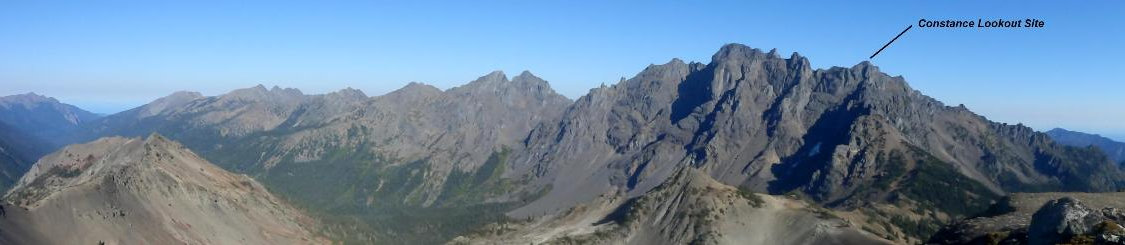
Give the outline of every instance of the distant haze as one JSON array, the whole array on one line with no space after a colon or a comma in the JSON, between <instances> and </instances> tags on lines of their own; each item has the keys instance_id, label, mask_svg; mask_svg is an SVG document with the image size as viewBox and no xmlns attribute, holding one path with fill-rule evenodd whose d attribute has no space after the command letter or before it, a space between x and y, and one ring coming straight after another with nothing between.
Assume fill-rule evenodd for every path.
<instances>
[{"instance_id":1,"label":"distant haze","mask_svg":"<svg viewBox=\"0 0 1125 245\"><path fill-rule=\"evenodd\" d=\"M37 92L97 113L111 113L137 106L175 91L188 90L213 95L260 84L299 88L306 93L322 93L352 87L377 96L417 80L446 90L498 69L514 74L527 69L549 81L556 90L573 99L602 84L612 84L652 63L660 64L674 58L707 63L712 52L725 43L742 43L766 50L777 48L781 54L798 52L814 61L813 67L851 66L864 60L898 32L921 19L1034 18L1046 21L1046 28L987 30L914 28L872 60L883 72L904 76L913 87L950 105L960 104L999 122L1023 123L1040 130L1061 127L1125 140L1125 80L1119 72L1125 52L1125 32L1116 31L1125 20L1125 3L1083 4L1043 2L965 2L957 3L848 3L789 4L784 2L691 4L686 2L582 3L499 2L495 3L339 3L332 5L273 4L268 2L206 3L99 2L67 4L34 2L0 3L0 95Z\"/></svg>"}]
</instances>

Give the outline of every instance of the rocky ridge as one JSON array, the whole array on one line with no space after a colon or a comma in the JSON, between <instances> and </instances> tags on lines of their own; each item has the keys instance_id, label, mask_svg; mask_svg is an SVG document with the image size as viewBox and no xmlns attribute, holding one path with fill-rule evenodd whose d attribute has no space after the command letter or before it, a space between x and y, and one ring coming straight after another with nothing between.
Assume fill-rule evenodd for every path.
<instances>
[{"instance_id":1,"label":"rocky ridge","mask_svg":"<svg viewBox=\"0 0 1125 245\"><path fill-rule=\"evenodd\" d=\"M570 209L564 212L537 219L496 224L479 229L468 235L456 238L450 244L534 243L539 244L890 244L890 242L860 229L858 225L838 217L835 211L819 208L803 201L784 197L752 193L719 183L700 171L687 167L674 174L662 184L641 196L628 198L618 193L603 193L594 201Z\"/></svg>"},{"instance_id":2,"label":"rocky ridge","mask_svg":"<svg viewBox=\"0 0 1125 245\"><path fill-rule=\"evenodd\" d=\"M263 186L247 176L232 174L206 161L178 144L158 135L145 138L105 138L89 143L69 146L38 161L19 182L4 196L3 213L0 217L0 242L15 244L58 244L103 243L114 244L223 243L258 244L296 243L311 244L328 242L314 232L314 221L270 194Z\"/></svg>"},{"instance_id":3,"label":"rocky ridge","mask_svg":"<svg viewBox=\"0 0 1125 245\"><path fill-rule=\"evenodd\" d=\"M991 122L961 106L949 107L910 88L902 77L889 76L867 61L849 68L812 69L807 59L795 53L783 59L775 51L765 52L738 44L725 45L708 64L686 63L677 59L661 65L651 65L635 77L611 86L596 88L570 105L559 122L547 122L534 129L526 142L528 151L515 153L510 177L534 176L533 186L552 188L544 197L509 214L519 217L565 209L594 199L600 193L623 187L633 196L647 192L684 165L697 167L723 183L775 194L798 192L827 207L846 209L867 208L873 203L893 203L901 209L879 211L887 222L898 216L910 216L917 223L941 223L982 210L995 198L1010 191L1112 191L1120 188L1125 177L1117 166L1096 153L1056 144L1046 135L1024 126ZM952 187L950 196L932 196L923 190L940 186ZM909 235L907 239L924 239L937 225ZM915 210L934 210L918 216Z\"/></svg>"},{"instance_id":4,"label":"rocky ridge","mask_svg":"<svg viewBox=\"0 0 1125 245\"><path fill-rule=\"evenodd\" d=\"M547 82L526 71L510 79L502 72L493 72L462 86L442 90L417 82L382 96L369 97L357 90L349 89L322 95L305 95L294 89L254 87L212 97L180 93L147 105L88 124L89 138L107 135L136 136L156 131L180 142L226 169L255 176L280 194L308 209L326 212L345 220L344 229L366 229L367 224L352 224L350 217L362 216L372 219L398 219L383 214L427 208L451 208L461 215L478 215L465 209L473 205L514 202L532 193L504 194L520 180L500 180L499 174L507 170L507 154L521 150L528 131L540 122L556 120L570 100L552 91ZM383 236L402 236L408 231L423 240L443 237L406 227L386 227L407 230ZM371 236L363 235L352 241L371 242ZM486 212L499 218L502 212ZM451 221L469 218L446 217Z\"/></svg>"}]
</instances>

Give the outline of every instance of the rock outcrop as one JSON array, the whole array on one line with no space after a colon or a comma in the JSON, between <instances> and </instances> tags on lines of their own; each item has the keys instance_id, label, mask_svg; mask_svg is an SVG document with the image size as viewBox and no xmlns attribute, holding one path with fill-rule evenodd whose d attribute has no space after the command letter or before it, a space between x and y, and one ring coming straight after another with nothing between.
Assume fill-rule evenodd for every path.
<instances>
[{"instance_id":1,"label":"rock outcrop","mask_svg":"<svg viewBox=\"0 0 1125 245\"><path fill-rule=\"evenodd\" d=\"M1125 206L1125 193L1017 193L997 203L981 216L955 222L943 228L928 241L933 244L1057 244L1061 243L1082 244L1122 244L1125 231L1120 225L1125 219L1125 214L1121 211Z\"/></svg>"},{"instance_id":2,"label":"rock outcrop","mask_svg":"<svg viewBox=\"0 0 1125 245\"><path fill-rule=\"evenodd\" d=\"M1067 197L1048 202L1033 215L1028 230L1028 240L1030 245L1045 245L1065 243L1077 244L1094 239L1100 239L1098 243L1103 244L1110 242L1121 243L1123 229L1119 224L1125 222L1125 213L1115 208L1095 209L1086 206L1075 199Z\"/></svg>"}]
</instances>

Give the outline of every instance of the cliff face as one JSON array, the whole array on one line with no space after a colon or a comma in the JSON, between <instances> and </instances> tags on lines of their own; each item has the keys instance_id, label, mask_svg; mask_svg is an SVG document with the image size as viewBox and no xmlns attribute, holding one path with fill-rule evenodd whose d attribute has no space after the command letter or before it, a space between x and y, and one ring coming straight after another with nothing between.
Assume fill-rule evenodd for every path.
<instances>
[{"instance_id":1,"label":"cliff face","mask_svg":"<svg viewBox=\"0 0 1125 245\"><path fill-rule=\"evenodd\" d=\"M901 77L891 77L866 61L850 68L812 69L807 59L796 54L786 58L733 43L722 48L707 65L674 60L666 64L650 66L635 77L612 86L595 89L571 105L558 123L547 122L534 129L526 142L528 151L515 154L512 175L523 173L537 178L536 185L552 187L548 195L510 214L524 216L564 208L588 201L605 191L624 190L635 196L648 191L682 166L696 167L723 183L776 194L797 192L830 207L849 209L887 202L903 208L917 207L937 211L923 220L944 220L982 210L1000 194L1018 191L1113 191L1122 186L1123 172L1100 153L1055 144L1048 136L1021 125L994 123L961 107L949 107L910 88ZM947 188L949 196L930 195L926 189Z\"/></svg>"}]
</instances>

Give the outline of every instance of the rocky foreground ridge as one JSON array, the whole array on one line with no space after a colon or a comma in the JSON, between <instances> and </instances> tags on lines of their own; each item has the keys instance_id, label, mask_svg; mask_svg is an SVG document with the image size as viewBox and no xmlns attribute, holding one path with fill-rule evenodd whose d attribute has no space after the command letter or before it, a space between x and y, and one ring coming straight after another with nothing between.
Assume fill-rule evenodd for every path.
<instances>
[{"instance_id":1,"label":"rocky foreground ridge","mask_svg":"<svg viewBox=\"0 0 1125 245\"><path fill-rule=\"evenodd\" d=\"M230 173L209 163L177 143L155 134L144 138L104 138L88 143L69 146L39 160L4 197L0 215L0 243L7 244L306 244L329 243L326 239L317 235L314 220L270 194L263 186L247 176Z\"/></svg>"}]
</instances>

